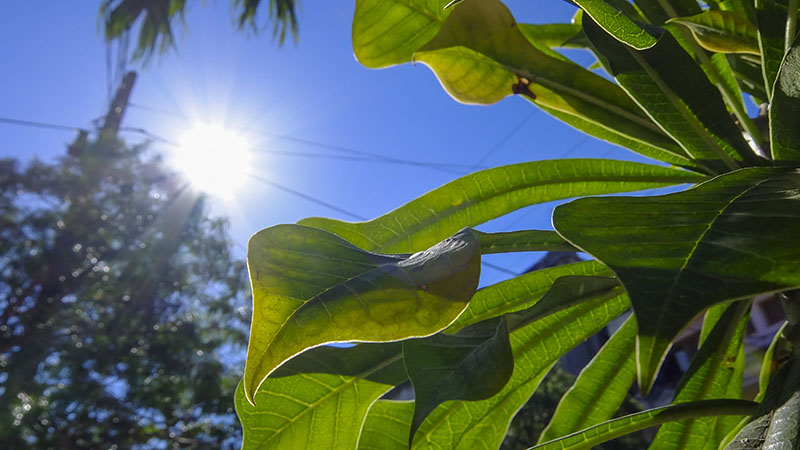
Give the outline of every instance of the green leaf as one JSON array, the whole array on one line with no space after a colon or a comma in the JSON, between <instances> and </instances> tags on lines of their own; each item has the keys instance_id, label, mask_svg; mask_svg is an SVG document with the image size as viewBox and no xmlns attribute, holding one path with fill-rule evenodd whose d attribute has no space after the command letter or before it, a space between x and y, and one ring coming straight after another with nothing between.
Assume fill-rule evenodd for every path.
<instances>
[{"instance_id":1,"label":"green leaf","mask_svg":"<svg viewBox=\"0 0 800 450\"><path fill-rule=\"evenodd\" d=\"M358 443L358 450L408 450L408 437L414 409L414 401L406 401L378 400L372 405L365 420Z\"/></svg>"},{"instance_id":2,"label":"green leaf","mask_svg":"<svg viewBox=\"0 0 800 450\"><path fill-rule=\"evenodd\" d=\"M743 400L722 399L720 400L705 400L662 407L629 415L599 424L569 436L532 447L529 449L554 450L571 450L588 449L617 437L664 423L677 420L707 416L736 415L751 414L759 404Z\"/></svg>"},{"instance_id":3,"label":"green leaf","mask_svg":"<svg viewBox=\"0 0 800 450\"><path fill-rule=\"evenodd\" d=\"M635 318L631 315L603 346L582 371L574 383L561 399L549 423L540 436L539 443L547 442L608 420L615 414L623 402L635 378L636 371L634 354L636 330L637 328Z\"/></svg>"},{"instance_id":4,"label":"green leaf","mask_svg":"<svg viewBox=\"0 0 800 450\"><path fill-rule=\"evenodd\" d=\"M774 160L788 160L800 163L800 127L797 120L800 115L800 40L789 49L782 62L774 87L769 113L771 137L770 143Z\"/></svg>"},{"instance_id":5,"label":"green leaf","mask_svg":"<svg viewBox=\"0 0 800 450\"><path fill-rule=\"evenodd\" d=\"M449 0L357 0L352 29L353 48L357 59L367 67L378 68L409 62L414 52L436 35L453 8L443 9Z\"/></svg>"},{"instance_id":6,"label":"green leaf","mask_svg":"<svg viewBox=\"0 0 800 450\"><path fill-rule=\"evenodd\" d=\"M512 331L511 342L515 363L513 376L500 393L486 400L478 401L456 401L446 402L434 410L421 425L415 436L412 448L464 449L487 448L498 448L504 436L513 415L530 397L548 370L563 354L589 337L630 306L626 295L622 294L610 299L602 299L586 302L543 318L535 323Z\"/></svg>"},{"instance_id":7,"label":"green leaf","mask_svg":"<svg viewBox=\"0 0 800 450\"><path fill-rule=\"evenodd\" d=\"M481 254L507 253L512 252L545 251L577 251L574 247L553 231L535 230L525 230L509 232L487 233L473 230L478 239L480 246Z\"/></svg>"},{"instance_id":8,"label":"green leaf","mask_svg":"<svg viewBox=\"0 0 800 450\"><path fill-rule=\"evenodd\" d=\"M470 302L467 308L459 317L446 331L453 332L471 324L507 313L521 311L531 307L544 296L548 293L555 282L562 277L569 276L584 276L611 275L611 270L596 261L585 261L543 269L523 274L511 279L489 286L478 291Z\"/></svg>"},{"instance_id":9,"label":"green leaf","mask_svg":"<svg viewBox=\"0 0 800 450\"><path fill-rule=\"evenodd\" d=\"M639 198L625 197L580 199L556 208L553 217L554 227L564 238L611 267L628 291L639 326L637 345L639 388L647 392L671 340L694 316L715 303L800 286L800 271L796 262L800 259L800 247L785 244L794 240L800 215L800 172L782 169L750 168L720 176L683 192L660 196Z\"/></svg>"},{"instance_id":10,"label":"green leaf","mask_svg":"<svg viewBox=\"0 0 800 450\"><path fill-rule=\"evenodd\" d=\"M691 165L683 151L660 130L619 87L600 76L560 57L552 57L531 44L519 30L512 15L502 3L496 0L466 0L456 6L437 36L416 52L413 59L423 62L433 70L448 93L458 100L467 103L492 104L514 93L522 94L539 106L579 117L612 132L619 138L645 143L634 148L647 156L658 157L666 152L671 154L669 161L682 165ZM581 130L591 133L597 130L595 126ZM573 126L581 121L571 121ZM608 131L602 137L607 139Z\"/></svg>"},{"instance_id":11,"label":"green leaf","mask_svg":"<svg viewBox=\"0 0 800 450\"><path fill-rule=\"evenodd\" d=\"M677 169L620 161L574 159L530 162L489 169L464 176L430 192L389 213L369 221L353 223L323 218L303 219L300 224L321 228L336 234L360 247L371 251L392 252L412 252L424 249L466 226L474 226L529 205L579 196L640 190L700 181L706 177Z\"/></svg>"},{"instance_id":12,"label":"green leaf","mask_svg":"<svg viewBox=\"0 0 800 450\"><path fill-rule=\"evenodd\" d=\"M583 48L585 40L582 35L582 28L580 24L556 23L558 24L519 24L518 26L521 33L531 42L541 44L551 48L566 47Z\"/></svg>"},{"instance_id":13,"label":"green leaf","mask_svg":"<svg viewBox=\"0 0 800 450\"><path fill-rule=\"evenodd\" d=\"M643 29L629 17L603 0L573 0L573 2L583 9L588 16L608 33L620 42L627 46L640 50L649 48L657 44L657 39Z\"/></svg>"},{"instance_id":14,"label":"green leaf","mask_svg":"<svg viewBox=\"0 0 800 450\"><path fill-rule=\"evenodd\" d=\"M747 18L735 12L716 10L707 10L700 14L688 17L681 17L672 19L667 23L677 23L687 27L701 46L710 51L724 53L745 53L759 55L758 38L758 30Z\"/></svg>"},{"instance_id":15,"label":"green leaf","mask_svg":"<svg viewBox=\"0 0 800 450\"><path fill-rule=\"evenodd\" d=\"M256 395L257 406L252 406L246 397L243 382L237 387L235 405L243 430L243 449L304 448L355 448L363 421L371 404L390 389L405 378L399 343L385 344L362 344L349 348L320 347L302 354L286 363L262 384Z\"/></svg>"},{"instance_id":16,"label":"green leaf","mask_svg":"<svg viewBox=\"0 0 800 450\"><path fill-rule=\"evenodd\" d=\"M547 294L532 306L523 311L508 315L509 324L513 327L517 327L525 323L533 323L546 316L584 302L599 299L615 297L624 291L616 278L595 276L563 276L554 282Z\"/></svg>"},{"instance_id":17,"label":"green leaf","mask_svg":"<svg viewBox=\"0 0 800 450\"><path fill-rule=\"evenodd\" d=\"M750 302L743 301L729 305L716 323L690 364L677 389L673 404L709 399L725 398L737 367L737 361L742 349L747 322ZM718 422L718 417L707 417L691 420L672 422L661 427L651 445L650 449L667 450L703 450L710 441L718 442L716 433ZM734 425L740 419L733 416Z\"/></svg>"},{"instance_id":18,"label":"green leaf","mask_svg":"<svg viewBox=\"0 0 800 450\"><path fill-rule=\"evenodd\" d=\"M790 345L784 335L788 322L784 322L775 335L763 358L762 365L759 375L759 391L755 398L755 401L763 401L768 388L770 379L778 369L781 360L785 359L787 355L792 353L786 351Z\"/></svg>"},{"instance_id":19,"label":"green leaf","mask_svg":"<svg viewBox=\"0 0 800 450\"><path fill-rule=\"evenodd\" d=\"M599 59L620 84L661 127L680 144L691 157L706 165L718 169L714 163L721 159L731 168L739 167L736 161L742 161L745 155L749 155L747 162L755 157L740 131L731 119L719 90L711 83L703 71L670 33L664 32L660 37L657 44L646 50L638 51L619 43L590 20L583 20L584 31L597 51Z\"/></svg>"},{"instance_id":20,"label":"green leaf","mask_svg":"<svg viewBox=\"0 0 800 450\"><path fill-rule=\"evenodd\" d=\"M762 57L762 64L763 77L768 95L768 100L771 100L773 89L785 52L785 33L787 10L785 4L774 0L761 0L756 3L757 8L756 13L758 32L759 46Z\"/></svg>"},{"instance_id":21,"label":"green leaf","mask_svg":"<svg viewBox=\"0 0 800 450\"><path fill-rule=\"evenodd\" d=\"M470 230L464 230L425 251L410 256L382 255L364 251L331 233L314 228L296 225L280 225L259 231L250 239L247 257L254 299L253 317L244 378L245 392L251 402L258 387L268 375L285 361L304 350L326 343L347 341L384 342L434 334L449 325L464 309L477 287L480 271L480 257L477 240Z\"/></svg>"},{"instance_id":22,"label":"green leaf","mask_svg":"<svg viewBox=\"0 0 800 450\"><path fill-rule=\"evenodd\" d=\"M752 450L795 449L800 448L800 364L795 359L783 365L770 382L769 389L761 406L753 415L757 417L746 425L731 443L727 446L725 450Z\"/></svg>"},{"instance_id":23,"label":"green leaf","mask_svg":"<svg viewBox=\"0 0 800 450\"><path fill-rule=\"evenodd\" d=\"M423 420L441 403L451 400L482 400L487 399L499 393L511 377L514 369L514 358L509 340L508 326L504 317L499 317L477 323L461 330L456 335L438 334L427 338L407 340L403 342L403 357L407 372L414 388L415 398L415 408L409 436L409 445Z\"/></svg>"}]
</instances>

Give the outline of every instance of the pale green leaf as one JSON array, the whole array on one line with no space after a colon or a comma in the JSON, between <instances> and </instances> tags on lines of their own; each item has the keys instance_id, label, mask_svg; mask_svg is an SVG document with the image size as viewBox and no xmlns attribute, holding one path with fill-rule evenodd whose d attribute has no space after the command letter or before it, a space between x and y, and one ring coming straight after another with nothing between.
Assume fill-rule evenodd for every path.
<instances>
[{"instance_id":1,"label":"pale green leaf","mask_svg":"<svg viewBox=\"0 0 800 450\"><path fill-rule=\"evenodd\" d=\"M751 168L720 176L684 192L654 197L617 197L580 199L556 208L553 217L555 229L569 241L606 264L614 271L629 293L639 326L637 345L639 385L644 391L648 390L673 337L695 316L708 307L719 302L792 288L800 285L800 247L786 244L794 239L800 214L800 172L783 169Z\"/></svg>"},{"instance_id":2,"label":"pale green leaf","mask_svg":"<svg viewBox=\"0 0 800 450\"><path fill-rule=\"evenodd\" d=\"M701 46L710 51L724 53L745 53L759 55L758 40L758 31L755 25L747 18L733 11L707 10L700 14L688 17L671 18L670 23L677 23L687 27Z\"/></svg>"},{"instance_id":3,"label":"pale green leaf","mask_svg":"<svg viewBox=\"0 0 800 450\"><path fill-rule=\"evenodd\" d=\"M436 37L416 52L413 58L428 65L436 74L445 89L457 100L468 103L491 104L513 93L522 94L542 108L558 110L562 113L583 119L567 121L572 125L580 127L584 132L593 133L604 130L598 137L615 142L623 140L640 142L633 149L651 157L665 157L666 161L680 165L691 165L684 151L668 138L619 87L600 76L560 57L552 57L530 43L520 31L508 9L499 0L466 0L457 5ZM601 126L581 127L584 123Z\"/></svg>"},{"instance_id":4,"label":"pale green leaf","mask_svg":"<svg viewBox=\"0 0 800 450\"><path fill-rule=\"evenodd\" d=\"M352 223L323 218L303 219L300 224L321 228L336 234L357 246L372 251L399 253L419 251L432 245L466 226L474 226L529 205L579 196L633 191L701 181L704 176L676 169L621 161L574 159L530 162L484 170L460 178L430 192L389 213L369 221Z\"/></svg>"},{"instance_id":5,"label":"pale green leaf","mask_svg":"<svg viewBox=\"0 0 800 450\"><path fill-rule=\"evenodd\" d=\"M258 387L272 371L293 356L307 349L327 343L352 341L383 342L434 334L449 325L463 311L477 287L480 271L480 257L477 239L470 230L464 230L425 251L410 256L384 255L364 251L331 233L314 228L296 225L279 225L258 232L250 239L247 258L253 293L253 316L244 377L245 392L251 402Z\"/></svg>"},{"instance_id":6,"label":"pale green leaf","mask_svg":"<svg viewBox=\"0 0 800 450\"><path fill-rule=\"evenodd\" d=\"M657 41L651 34L647 32L631 18L624 13L613 7L606 0L573 0L575 4L582 8L585 12L590 17L617 40L626 45L639 50L649 48L655 45Z\"/></svg>"},{"instance_id":7,"label":"pale green leaf","mask_svg":"<svg viewBox=\"0 0 800 450\"><path fill-rule=\"evenodd\" d=\"M362 450L408 450L408 439L411 422L414 410L414 401L378 400L370 408L362 429L357 449Z\"/></svg>"},{"instance_id":8,"label":"pale green leaf","mask_svg":"<svg viewBox=\"0 0 800 450\"><path fill-rule=\"evenodd\" d=\"M357 0L352 29L353 48L357 59L367 67L378 68L409 62L414 52L436 35L452 9L443 9L449 0Z\"/></svg>"},{"instance_id":9,"label":"pale green leaf","mask_svg":"<svg viewBox=\"0 0 800 450\"><path fill-rule=\"evenodd\" d=\"M373 402L405 378L399 343L385 344L363 344L348 348L319 347L296 357L280 368L262 384L256 395L257 406L252 406L247 400L242 382L237 388L235 401L236 411L243 428L243 450L258 449L355 448L363 421L368 409Z\"/></svg>"},{"instance_id":10,"label":"pale green leaf","mask_svg":"<svg viewBox=\"0 0 800 450\"><path fill-rule=\"evenodd\" d=\"M634 353L636 330L635 317L631 316L625 322L610 338L581 372L574 383L561 399L549 423L539 438L540 444L581 430L608 420L616 413L626 397L635 378L636 370Z\"/></svg>"}]
</instances>

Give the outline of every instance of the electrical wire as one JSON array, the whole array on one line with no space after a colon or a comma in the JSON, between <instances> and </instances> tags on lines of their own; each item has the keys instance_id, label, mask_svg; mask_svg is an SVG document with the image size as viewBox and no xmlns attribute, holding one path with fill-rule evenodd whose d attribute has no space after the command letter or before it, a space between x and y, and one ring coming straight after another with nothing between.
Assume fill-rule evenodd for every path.
<instances>
[{"instance_id":1,"label":"electrical wire","mask_svg":"<svg viewBox=\"0 0 800 450\"><path fill-rule=\"evenodd\" d=\"M367 220L366 218L357 214L332 204L319 199L313 196L300 192L258 175L251 173L246 174L256 180L288 193L329 209L346 215L355 219L363 221Z\"/></svg>"},{"instance_id":2,"label":"electrical wire","mask_svg":"<svg viewBox=\"0 0 800 450\"><path fill-rule=\"evenodd\" d=\"M492 147L472 166L471 170L475 170L492 155L500 148L528 122L538 111L538 109L535 109L525 117L512 129L508 132Z\"/></svg>"},{"instance_id":3,"label":"electrical wire","mask_svg":"<svg viewBox=\"0 0 800 450\"><path fill-rule=\"evenodd\" d=\"M76 132L81 131L88 131L81 127L35 121L24 120L5 117L0 117L0 123L4 123L14 125L38 128L46 129L63 130Z\"/></svg>"}]
</instances>

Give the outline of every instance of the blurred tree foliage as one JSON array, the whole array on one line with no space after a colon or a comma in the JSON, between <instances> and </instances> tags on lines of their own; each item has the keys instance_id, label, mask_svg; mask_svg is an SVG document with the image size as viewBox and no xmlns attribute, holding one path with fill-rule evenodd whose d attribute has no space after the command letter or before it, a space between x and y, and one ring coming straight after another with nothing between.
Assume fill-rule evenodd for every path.
<instances>
[{"instance_id":1,"label":"blurred tree foliage","mask_svg":"<svg viewBox=\"0 0 800 450\"><path fill-rule=\"evenodd\" d=\"M132 56L135 59L147 59L155 53L165 52L174 46L174 25L176 21L184 22L184 14L189 4L206 3L186 0L101 0L100 13L104 23L105 36L108 41L125 38L132 29L137 36ZM298 28L297 13L297 0L231 0L235 23L239 29L249 28L257 32L261 27L257 18L257 11L267 9L268 21L271 25L273 37L282 45L285 40L288 31L296 41ZM265 9L264 3L268 3Z\"/></svg>"},{"instance_id":2,"label":"blurred tree foliage","mask_svg":"<svg viewBox=\"0 0 800 450\"><path fill-rule=\"evenodd\" d=\"M209 218L204 200L142 146L128 146L113 137L91 139L83 132L69 148L68 155L53 163L0 160L0 415L0 440L5 448L231 448L241 442L231 403L239 374L228 368L239 367L246 341L248 310L245 264L233 258L224 220Z\"/></svg>"}]
</instances>

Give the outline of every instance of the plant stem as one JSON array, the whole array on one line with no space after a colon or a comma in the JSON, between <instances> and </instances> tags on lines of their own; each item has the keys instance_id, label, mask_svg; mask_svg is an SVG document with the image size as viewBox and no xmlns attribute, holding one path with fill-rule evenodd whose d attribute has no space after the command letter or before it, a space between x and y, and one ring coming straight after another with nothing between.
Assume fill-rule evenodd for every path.
<instances>
[{"instance_id":1,"label":"plant stem","mask_svg":"<svg viewBox=\"0 0 800 450\"><path fill-rule=\"evenodd\" d=\"M742 127L750 136L755 144L759 149L763 149L763 138L758 128L749 116L748 116L741 98L736 96L735 93L730 90L717 69L713 64L705 50L695 40L691 33L684 27L679 25L678 27L684 38L690 45L692 49L721 93L726 103L730 106ZM673 18L678 16L676 12L669 3L664 0L658 0L659 5L663 8L668 15ZM754 160L755 152L751 155L741 155L745 162ZM796 3L799 0L789 0ZM788 32L788 22L787 24L787 34Z\"/></svg>"}]
</instances>

